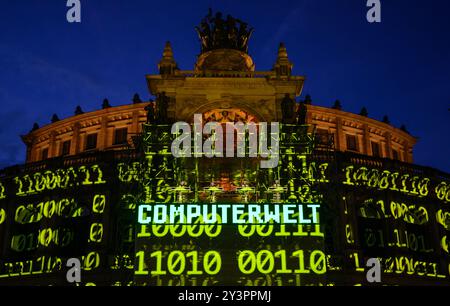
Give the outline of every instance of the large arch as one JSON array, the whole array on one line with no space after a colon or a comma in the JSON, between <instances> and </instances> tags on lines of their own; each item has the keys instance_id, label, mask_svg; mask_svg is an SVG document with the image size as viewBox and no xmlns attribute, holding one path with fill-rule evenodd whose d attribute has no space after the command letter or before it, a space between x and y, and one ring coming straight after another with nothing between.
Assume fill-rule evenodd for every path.
<instances>
[{"instance_id":1,"label":"large arch","mask_svg":"<svg viewBox=\"0 0 450 306\"><path fill-rule=\"evenodd\" d=\"M244 102L238 102L221 99L216 99L218 100L213 100L200 106L191 112L187 115L186 122L193 122L194 114L204 114L211 111L216 110L221 110L225 111L227 110L240 110L244 112L250 116L254 118L254 122L267 122L267 118L263 115L256 109L251 107Z\"/></svg>"}]
</instances>

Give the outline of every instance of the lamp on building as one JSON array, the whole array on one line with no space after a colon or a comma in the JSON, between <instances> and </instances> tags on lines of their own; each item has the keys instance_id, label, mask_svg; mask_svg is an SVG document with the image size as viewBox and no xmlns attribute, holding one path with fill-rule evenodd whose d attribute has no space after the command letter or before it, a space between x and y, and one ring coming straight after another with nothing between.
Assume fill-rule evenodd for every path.
<instances>
[{"instance_id":1,"label":"lamp on building","mask_svg":"<svg viewBox=\"0 0 450 306\"><path fill-rule=\"evenodd\" d=\"M385 115L382 120L382 122L387 123L385 124L390 124L390 121L388 116L386 115Z\"/></svg>"}]
</instances>

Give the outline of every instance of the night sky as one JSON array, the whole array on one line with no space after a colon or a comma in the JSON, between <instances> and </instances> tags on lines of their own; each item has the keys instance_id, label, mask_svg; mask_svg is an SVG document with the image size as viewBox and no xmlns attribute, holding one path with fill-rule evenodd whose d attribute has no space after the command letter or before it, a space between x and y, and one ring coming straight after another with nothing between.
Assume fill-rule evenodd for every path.
<instances>
[{"instance_id":1,"label":"night sky","mask_svg":"<svg viewBox=\"0 0 450 306\"><path fill-rule=\"evenodd\" d=\"M336 99L340 100L345 111L358 113L364 105L368 108L369 117L380 120L386 113L395 127L404 124L419 140L414 152L415 163L433 167L450 172L450 110L450 1L446 0L382 0L382 23L372 25L366 21L366 0L216 1L82 0L82 23L71 24L66 21L66 0L0 0L0 168L25 162L25 147L18 136L28 133L35 121L41 126L49 123L54 112L62 119L73 115L76 106L80 104L85 112L100 109L103 98L108 98L113 106L130 103L135 91L145 100L150 99L144 75L157 73L157 64L161 57L165 41L171 41L176 59L181 69L191 70L201 49L194 28L207 13L209 7L243 20L255 28L249 50L258 70L268 70L272 68L280 42L285 42L290 59L294 64L294 74L307 76L303 94L310 94L315 105L331 106Z\"/></svg>"}]
</instances>

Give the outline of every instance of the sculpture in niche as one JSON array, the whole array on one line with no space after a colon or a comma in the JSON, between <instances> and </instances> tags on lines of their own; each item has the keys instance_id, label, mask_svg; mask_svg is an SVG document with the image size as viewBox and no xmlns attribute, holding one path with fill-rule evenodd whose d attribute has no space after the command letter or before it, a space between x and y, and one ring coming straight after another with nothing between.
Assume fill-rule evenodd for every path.
<instances>
[{"instance_id":1,"label":"sculpture in niche","mask_svg":"<svg viewBox=\"0 0 450 306\"><path fill-rule=\"evenodd\" d=\"M291 122L294 116L294 108L295 102L290 96L287 92L281 103L282 115L283 122Z\"/></svg>"},{"instance_id":2,"label":"sculpture in niche","mask_svg":"<svg viewBox=\"0 0 450 306\"><path fill-rule=\"evenodd\" d=\"M296 119L296 123L299 125L303 125L306 124L306 119L307 109L305 104L304 103L300 103L297 109Z\"/></svg>"},{"instance_id":3,"label":"sculpture in niche","mask_svg":"<svg viewBox=\"0 0 450 306\"><path fill-rule=\"evenodd\" d=\"M161 92L157 97L156 101L157 115L157 122L160 123L167 123L168 121L167 111L170 97L169 99L168 95L167 97L165 92Z\"/></svg>"},{"instance_id":4,"label":"sculpture in niche","mask_svg":"<svg viewBox=\"0 0 450 306\"><path fill-rule=\"evenodd\" d=\"M147 112L147 123L150 124L155 122L155 112L153 104L153 102L149 102L151 103L145 107L145 109Z\"/></svg>"}]
</instances>

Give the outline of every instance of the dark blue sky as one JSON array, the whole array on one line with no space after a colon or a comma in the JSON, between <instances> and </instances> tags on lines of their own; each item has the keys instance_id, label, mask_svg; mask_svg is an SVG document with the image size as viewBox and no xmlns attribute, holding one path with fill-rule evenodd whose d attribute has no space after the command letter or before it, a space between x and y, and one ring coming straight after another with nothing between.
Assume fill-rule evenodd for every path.
<instances>
[{"instance_id":1,"label":"dark blue sky","mask_svg":"<svg viewBox=\"0 0 450 306\"><path fill-rule=\"evenodd\" d=\"M258 71L272 68L279 42L285 41L290 58L294 63L294 73L307 76L303 94L310 93L314 104L330 107L335 99L340 99L346 111L359 112L362 106L368 107L370 117L380 119L386 113L397 128L404 123L413 135L420 137L414 153L416 163L434 167L450 172L450 111L450 0L382 0L382 23L370 25L366 20L366 0L338 0L216 1L82 0L82 24L69 24L66 20L66 0L1 0L0 19L0 167L24 162L25 149L18 135L28 133L34 121L41 125L48 124L53 113L57 113L61 119L70 116L79 103L86 112L98 109L106 96L114 106L129 103L134 92L138 92L144 100L149 98L144 75L156 73L165 40L171 40L175 57L181 69L192 69L200 47L194 29L210 7L249 22L256 29L249 46Z\"/></svg>"}]
</instances>

